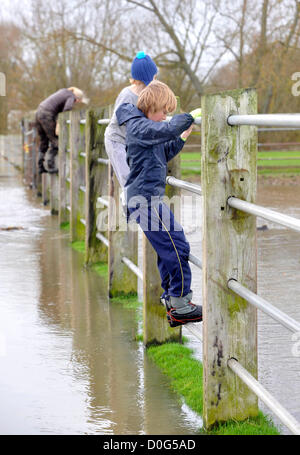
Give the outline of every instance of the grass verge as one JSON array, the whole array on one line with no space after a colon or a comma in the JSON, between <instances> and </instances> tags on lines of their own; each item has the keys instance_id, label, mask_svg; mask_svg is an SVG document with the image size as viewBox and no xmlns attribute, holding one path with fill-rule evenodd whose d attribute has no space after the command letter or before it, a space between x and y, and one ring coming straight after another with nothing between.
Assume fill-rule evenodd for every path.
<instances>
[{"instance_id":1,"label":"grass verge","mask_svg":"<svg viewBox=\"0 0 300 455\"><path fill-rule=\"evenodd\" d=\"M203 371L201 362L193 358L193 351L189 348L178 343L168 343L158 346L152 346L147 349L148 356L156 363L163 373L169 376L171 380L171 388L176 392L183 397L187 405L194 411L201 416L203 415L203 402L202 398L203 394L202 386L203 382ZM200 433L211 435L279 435L280 433L271 420L260 411L256 418L250 418L242 422L238 422L232 420L218 426L210 431L206 432L200 429Z\"/></svg>"}]
</instances>

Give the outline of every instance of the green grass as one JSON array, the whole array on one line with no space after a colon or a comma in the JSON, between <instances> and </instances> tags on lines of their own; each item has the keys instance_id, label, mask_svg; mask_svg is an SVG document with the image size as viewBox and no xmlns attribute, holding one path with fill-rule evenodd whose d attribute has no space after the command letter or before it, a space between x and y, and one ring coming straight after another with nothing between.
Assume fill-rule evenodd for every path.
<instances>
[{"instance_id":1,"label":"green grass","mask_svg":"<svg viewBox=\"0 0 300 455\"><path fill-rule=\"evenodd\" d=\"M111 302L116 303L122 304L122 306L128 309L140 309L142 304L138 299L136 292L131 294L125 295L122 294L117 296L110 299Z\"/></svg>"},{"instance_id":2,"label":"green grass","mask_svg":"<svg viewBox=\"0 0 300 455\"><path fill-rule=\"evenodd\" d=\"M68 222L64 222L60 224L60 228L63 230L69 231L70 229L70 223Z\"/></svg>"},{"instance_id":3,"label":"green grass","mask_svg":"<svg viewBox=\"0 0 300 455\"><path fill-rule=\"evenodd\" d=\"M72 244L71 245L73 249L81 253L84 253L85 251L85 242L83 241L74 241L70 243Z\"/></svg>"},{"instance_id":4,"label":"green grass","mask_svg":"<svg viewBox=\"0 0 300 455\"><path fill-rule=\"evenodd\" d=\"M185 403L195 412L201 416L203 415L203 391L202 387L203 381L203 371L201 362L193 358L193 351L187 347L177 343L168 343L158 346L152 346L147 349L148 356L156 363L163 373L169 376L171 380L170 384L172 389L184 398ZM199 429L200 433L211 435L279 435L280 433L271 420L260 411L256 418L250 418L242 422L238 422L232 420L219 425L210 431L206 432L202 429Z\"/></svg>"},{"instance_id":5,"label":"green grass","mask_svg":"<svg viewBox=\"0 0 300 455\"><path fill-rule=\"evenodd\" d=\"M107 279L108 277L108 264L105 262L99 262L95 263L91 266L92 270L93 270L102 277Z\"/></svg>"},{"instance_id":6,"label":"green grass","mask_svg":"<svg viewBox=\"0 0 300 455\"><path fill-rule=\"evenodd\" d=\"M266 175L295 175L300 174L300 159L283 159L286 158L300 158L300 151L291 150L287 151L264 151L258 153L258 158L266 158L264 159L258 159L257 163L258 165L258 174ZM196 175L201 175L201 152L181 152L181 168L183 176ZM197 162L189 162L189 160L200 160ZM275 159L277 158L284 158L281 160ZM266 159L271 158L273 159Z\"/></svg>"}]
</instances>

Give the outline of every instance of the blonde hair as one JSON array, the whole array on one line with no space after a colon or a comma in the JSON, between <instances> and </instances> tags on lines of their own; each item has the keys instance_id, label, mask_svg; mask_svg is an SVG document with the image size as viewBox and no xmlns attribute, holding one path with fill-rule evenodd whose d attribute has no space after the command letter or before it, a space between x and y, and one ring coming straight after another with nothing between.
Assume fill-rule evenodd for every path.
<instances>
[{"instance_id":1,"label":"blonde hair","mask_svg":"<svg viewBox=\"0 0 300 455\"><path fill-rule=\"evenodd\" d=\"M146 116L150 110L152 113L157 112L164 109L167 113L173 112L177 106L177 101L175 96L172 90L165 84L159 81L155 80L143 89L138 98L137 106L138 110L139 108Z\"/></svg>"},{"instance_id":2,"label":"blonde hair","mask_svg":"<svg viewBox=\"0 0 300 455\"><path fill-rule=\"evenodd\" d=\"M86 97L83 91L76 87L69 87L68 90L72 91L72 92L78 100L79 100L83 103L87 104L89 103L89 99L87 98Z\"/></svg>"}]
</instances>

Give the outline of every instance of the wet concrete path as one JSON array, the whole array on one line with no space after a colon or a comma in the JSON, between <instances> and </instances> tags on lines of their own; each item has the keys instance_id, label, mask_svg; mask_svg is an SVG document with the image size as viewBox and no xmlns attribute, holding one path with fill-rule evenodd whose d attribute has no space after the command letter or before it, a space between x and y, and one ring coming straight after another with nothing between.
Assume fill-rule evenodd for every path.
<instances>
[{"instance_id":1,"label":"wet concrete path","mask_svg":"<svg viewBox=\"0 0 300 455\"><path fill-rule=\"evenodd\" d=\"M169 381L147 357L141 345L133 340L137 329L136 310L123 309L119 304L109 304L106 295L106 282L94 272L82 269L82 255L70 248L66 234L58 229L57 217L51 217L48 211L23 186L20 178L13 168L0 158L0 228L17 227L21 230L0 231L0 398L1 405L0 420L0 434L196 434L202 420L195 417L169 388Z\"/></svg>"}]
</instances>

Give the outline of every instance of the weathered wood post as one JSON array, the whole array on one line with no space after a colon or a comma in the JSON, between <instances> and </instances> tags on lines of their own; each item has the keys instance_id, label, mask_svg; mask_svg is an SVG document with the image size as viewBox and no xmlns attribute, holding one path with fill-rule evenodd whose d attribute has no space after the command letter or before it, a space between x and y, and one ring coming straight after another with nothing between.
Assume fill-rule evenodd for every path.
<instances>
[{"instance_id":1,"label":"weathered wood post","mask_svg":"<svg viewBox=\"0 0 300 455\"><path fill-rule=\"evenodd\" d=\"M202 184L204 205L203 234L203 356L204 376L204 424L207 429L218 422L230 419L241 420L257 415L258 411L257 397L234 374L227 366L227 361L232 357L236 358L253 376L257 378L257 328L256 309L227 288L227 283L230 278L236 279L252 291L256 293L257 281L256 223L255 217L229 207L226 202L230 195L255 203L256 189L256 172L257 132L256 127L248 126L232 127L226 122L229 114L257 114L257 101L255 89L230 91L214 95L207 95L202 98Z\"/></svg>"},{"instance_id":2,"label":"weathered wood post","mask_svg":"<svg viewBox=\"0 0 300 455\"><path fill-rule=\"evenodd\" d=\"M162 343L171 340L177 341L181 339L181 327L171 328L167 321L165 308L160 302L160 296L163 291L160 284L161 280L157 265L157 255L150 243L143 233L143 302L144 306L143 310L144 328L144 344L148 345L152 343ZM170 203L170 199L177 202L176 213L177 220L180 224L180 189L166 185L166 203ZM181 162L179 154L168 163L168 174L177 178L181 178ZM180 102L178 97L176 113L180 113ZM178 209L179 202L179 211Z\"/></svg>"},{"instance_id":3,"label":"weathered wood post","mask_svg":"<svg viewBox=\"0 0 300 455\"><path fill-rule=\"evenodd\" d=\"M85 158L80 154L84 152L84 145L82 139L82 128L80 124L80 119L86 114L81 111L75 111L70 112L70 152L71 156L70 163L70 205L71 209L70 220L70 238L71 242L78 240L85 240L85 227L81 220L83 219L85 195L80 188L85 186L84 177L85 179Z\"/></svg>"},{"instance_id":4,"label":"weathered wood post","mask_svg":"<svg viewBox=\"0 0 300 455\"><path fill-rule=\"evenodd\" d=\"M86 113L86 123L85 132L86 136L85 145L85 178L86 182L85 205L85 218L86 222L85 237L85 263L103 262L107 262L108 252L107 245L98 239L97 236L102 235L107 241L107 227L104 226L105 220L101 216L103 212L107 212L107 206L102 211L98 202L99 196L108 196L108 161L104 145L104 137L105 125L98 125L99 120L105 118L106 109L100 108L96 109L89 109Z\"/></svg>"},{"instance_id":5,"label":"weathered wood post","mask_svg":"<svg viewBox=\"0 0 300 455\"><path fill-rule=\"evenodd\" d=\"M69 159L69 155L68 151L69 147L69 127L67 123L69 119L69 111L64 113L60 113L58 117L59 127L59 154L58 159L59 173L58 177L59 181L59 202L58 206L59 214L59 224L67 223L70 219L70 213L68 209L69 202L68 187L67 189L68 181L67 183L68 171L67 162Z\"/></svg>"},{"instance_id":6,"label":"weathered wood post","mask_svg":"<svg viewBox=\"0 0 300 455\"><path fill-rule=\"evenodd\" d=\"M45 206L48 205L48 204L50 200L50 174L44 173L42 175L42 199L43 203Z\"/></svg>"},{"instance_id":7,"label":"weathered wood post","mask_svg":"<svg viewBox=\"0 0 300 455\"><path fill-rule=\"evenodd\" d=\"M52 215L58 215L59 211L59 178L57 174L52 174L50 178L50 184L51 188L50 195L50 210Z\"/></svg>"},{"instance_id":8,"label":"weathered wood post","mask_svg":"<svg viewBox=\"0 0 300 455\"><path fill-rule=\"evenodd\" d=\"M123 256L131 261L134 265L137 265L138 251L138 233L137 229L131 229L127 224L125 216L123 212L120 196L122 190L112 167L110 163L109 168L109 189L110 203L108 213L108 237L109 241L108 254L108 274L109 280L108 284L110 298L122 294L137 293L137 277L122 260Z\"/></svg>"}]
</instances>

